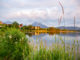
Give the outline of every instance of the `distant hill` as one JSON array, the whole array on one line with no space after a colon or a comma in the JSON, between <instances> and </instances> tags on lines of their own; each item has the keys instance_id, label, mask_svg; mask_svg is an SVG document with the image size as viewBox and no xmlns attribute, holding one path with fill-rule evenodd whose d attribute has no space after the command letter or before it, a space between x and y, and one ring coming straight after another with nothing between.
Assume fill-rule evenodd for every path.
<instances>
[{"instance_id":1,"label":"distant hill","mask_svg":"<svg viewBox=\"0 0 80 60\"><path fill-rule=\"evenodd\" d=\"M56 28L63 29L74 30L80 30L80 27L74 27L76 28L72 27L68 27L60 26L62 27L58 27Z\"/></svg>"},{"instance_id":2,"label":"distant hill","mask_svg":"<svg viewBox=\"0 0 80 60\"><path fill-rule=\"evenodd\" d=\"M49 28L47 26L38 22L35 22L31 25L34 26L40 26L42 28Z\"/></svg>"},{"instance_id":3,"label":"distant hill","mask_svg":"<svg viewBox=\"0 0 80 60\"><path fill-rule=\"evenodd\" d=\"M3 23L7 24L12 24L12 22L10 21L7 21Z\"/></svg>"}]
</instances>

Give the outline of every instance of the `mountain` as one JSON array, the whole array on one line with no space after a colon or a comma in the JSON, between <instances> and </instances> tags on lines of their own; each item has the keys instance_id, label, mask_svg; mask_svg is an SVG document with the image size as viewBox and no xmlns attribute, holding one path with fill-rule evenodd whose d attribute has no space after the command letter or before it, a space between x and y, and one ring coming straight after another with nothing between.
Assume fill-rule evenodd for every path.
<instances>
[{"instance_id":1,"label":"mountain","mask_svg":"<svg viewBox=\"0 0 80 60\"><path fill-rule=\"evenodd\" d=\"M38 22L35 22L31 25L34 26L40 26L42 28L49 28L47 26Z\"/></svg>"},{"instance_id":2,"label":"mountain","mask_svg":"<svg viewBox=\"0 0 80 60\"><path fill-rule=\"evenodd\" d=\"M72 27L67 27L61 26L56 28L63 29L74 30L80 30L80 27L74 27L76 28Z\"/></svg>"},{"instance_id":3,"label":"mountain","mask_svg":"<svg viewBox=\"0 0 80 60\"><path fill-rule=\"evenodd\" d=\"M12 24L12 22L10 21L7 21L3 23L7 24Z\"/></svg>"}]
</instances>

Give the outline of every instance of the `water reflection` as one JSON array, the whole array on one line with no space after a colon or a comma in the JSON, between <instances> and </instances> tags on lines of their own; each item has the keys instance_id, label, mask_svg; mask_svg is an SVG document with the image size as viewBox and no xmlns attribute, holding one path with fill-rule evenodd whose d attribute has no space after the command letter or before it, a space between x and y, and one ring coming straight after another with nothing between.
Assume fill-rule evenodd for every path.
<instances>
[{"instance_id":1,"label":"water reflection","mask_svg":"<svg viewBox=\"0 0 80 60\"><path fill-rule=\"evenodd\" d=\"M30 41L34 40L32 41L36 44L37 41L38 45L42 39L43 43L45 43L45 40L48 47L49 46L57 42L57 43L61 44L61 40L63 40L65 44L70 45L72 45L74 43L74 39L76 42L77 40L79 44L80 42L80 33L74 33L76 32L70 33L62 33L58 32L58 33L53 32L52 34L52 32L48 33L41 33L37 32L33 33L30 33L26 34L26 35ZM75 44L76 44L76 43L75 42Z\"/></svg>"},{"instance_id":2,"label":"water reflection","mask_svg":"<svg viewBox=\"0 0 80 60\"><path fill-rule=\"evenodd\" d=\"M30 32L32 33L27 33L27 35L31 36L35 35L36 37L36 35L47 34L51 35L58 34L68 34L70 32L50 32L46 33L36 32Z\"/></svg>"}]
</instances>

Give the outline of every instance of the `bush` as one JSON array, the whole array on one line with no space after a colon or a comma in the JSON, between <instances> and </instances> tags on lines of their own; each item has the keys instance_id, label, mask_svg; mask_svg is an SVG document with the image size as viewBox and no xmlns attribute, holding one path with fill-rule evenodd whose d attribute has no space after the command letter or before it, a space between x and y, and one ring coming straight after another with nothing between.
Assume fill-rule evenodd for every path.
<instances>
[{"instance_id":1,"label":"bush","mask_svg":"<svg viewBox=\"0 0 80 60\"><path fill-rule=\"evenodd\" d=\"M0 34L0 60L24 60L24 59L29 53L29 48L28 41L26 40L28 40L25 35L25 34L21 32L21 31L14 28L10 29L9 29L5 32L3 37L2 38Z\"/></svg>"}]
</instances>

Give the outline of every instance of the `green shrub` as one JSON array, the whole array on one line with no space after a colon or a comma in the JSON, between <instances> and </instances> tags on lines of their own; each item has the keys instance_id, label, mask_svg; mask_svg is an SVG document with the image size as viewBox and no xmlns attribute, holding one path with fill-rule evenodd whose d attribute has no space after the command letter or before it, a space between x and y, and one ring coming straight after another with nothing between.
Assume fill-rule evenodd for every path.
<instances>
[{"instance_id":1,"label":"green shrub","mask_svg":"<svg viewBox=\"0 0 80 60\"><path fill-rule=\"evenodd\" d=\"M24 33L21 32L21 31L14 28L10 29L9 29L5 32L3 37L0 37L0 59L3 60L3 59L6 60L24 60L24 59L29 53L29 47L27 39Z\"/></svg>"}]
</instances>

